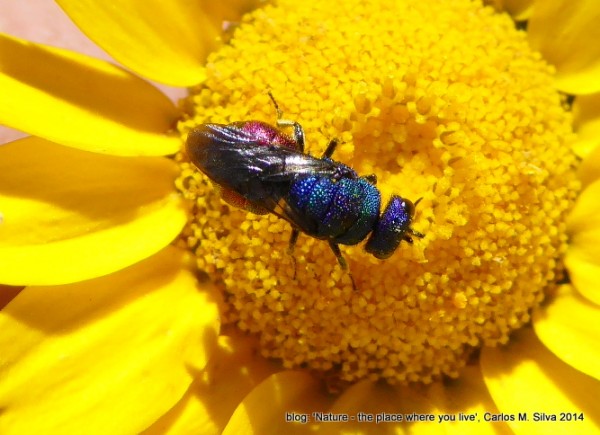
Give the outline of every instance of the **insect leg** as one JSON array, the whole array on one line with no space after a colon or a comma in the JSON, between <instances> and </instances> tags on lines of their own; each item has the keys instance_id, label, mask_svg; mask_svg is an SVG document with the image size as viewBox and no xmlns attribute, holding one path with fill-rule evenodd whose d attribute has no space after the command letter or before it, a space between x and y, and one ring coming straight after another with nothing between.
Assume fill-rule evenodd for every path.
<instances>
[{"instance_id":1,"label":"insect leg","mask_svg":"<svg viewBox=\"0 0 600 435\"><path fill-rule=\"evenodd\" d=\"M295 281L296 277L296 260L294 254L294 250L299 234L299 230L298 230L294 228L292 231L288 246L287 253L291 257L294 268L294 273L293 278Z\"/></svg>"},{"instance_id":2,"label":"insect leg","mask_svg":"<svg viewBox=\"0 0 600 435\"><path fill-rule=\"evenodd\" d=\"M304 131L302 127L298 122L284 119L282 120L283 114L270 90L268 94L274 105L276 111L277 117L277 126L282 127L294 127L294 139L297 145L298 151L304 153L305 136Z\"/></svg>"},{"instance_id":3,"label":"insect leg","mask_svg":"<svg viewBox=\"0 0 600 435\"><path fill-rule=\"evenodd\" d=\"M336 148L339 143L338 139L334 138L329 143L325 151L322 156L322 158L330 158L333 154Z\"/></svg>"},{"instance_id":4,"label":"insect leg","mask_svg":"<svg viewBox=\"0 0 600 435\"><path fill-rule=\"evenodd\" d=\"M339 264L343 270L347 272L351 280L352 286L354 291L358 291L356 285L347 263L343 256L339 247L335 242L329 241L329 245L331 249L336 257Z\"/></svg>"},{"instance_id":5,"label":"insect leg","mask_svg":"<svg viewBox=\"0 0 600 435\"><path fill-rule=\"evenodd\" d=\"M281 119L277 119L277 126L282 127L288 127L290 126L294 128L294 140L297 145L297 150L304 153L304 149L305 139L303 127L297 122L289 120Z\"/></svg>"},{"instance_id":6,"label":"insect leg","mask_svg":"<svg viewBox=\"0 0 600 435\"><path fill-rule=\"evenodd\" d=\"M376 185L377 183L377 178L376 174L370 174L363 177L361 178L363 178L372 185Z\"/></svg>"}]
</instances>

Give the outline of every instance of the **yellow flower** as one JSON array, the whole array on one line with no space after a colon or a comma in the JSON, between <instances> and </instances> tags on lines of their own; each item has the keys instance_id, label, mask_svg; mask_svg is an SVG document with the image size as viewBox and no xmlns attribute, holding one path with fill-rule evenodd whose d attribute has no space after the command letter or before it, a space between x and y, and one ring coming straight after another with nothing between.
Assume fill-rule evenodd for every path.
<instances>
[{"instance_id":1,"label":"yellow flower","mask_svg":"<svg viewBox=\"0 0 600 435\"><path fill-rule=\"evenodd\" d=\"M598 257L598 151L593 132L598 129L598 46L586 42L600 7L591 2L496 2L528 22L530 43L555 65L557 74L529 47L524 33L514 30L510 18L470 1L402 2L281 2L246 13L227 44L214 43L224 21L249 8L243 1L201 8L193 2L121 2L118 10L103 2L62 0L59 4L86 33L120 62L146 78L193 89L178 109L149 84L120 68L72 53L0 35L0 122L35 135L0 147L0 282L15 287L0 287L0 432L243 433L331 432L388 430L532 433L567 428L580 433L597 431L600 424L598 354ZM301 236L296 249L296 277L291 259L285 254L290 225L272 216L255 216L225 205L183 155L177 154L188 131L199 123L257 119L273 123L276 115L265 91L274 93L286 117L299 121L306 130L308 151L317 156L332 136L343 141L334 157L353 166L360 174L377 173L384 198L394 192L413 200L423 195L413 226L427 235L411 247L404 244L385 263L373 259L356 246L342 248L358 287L356 292L324 242ZM575 137L572 132L570 106L553 88L574 95ZM576 162L571 146L585 159L577 171L585 189L577 200ZM562 277L562 256L572 284L556 285ZM316 423L314 411L332 420L351 420ZM544 31L565 28L562 38Z\"/></svg>"}]
</instances>

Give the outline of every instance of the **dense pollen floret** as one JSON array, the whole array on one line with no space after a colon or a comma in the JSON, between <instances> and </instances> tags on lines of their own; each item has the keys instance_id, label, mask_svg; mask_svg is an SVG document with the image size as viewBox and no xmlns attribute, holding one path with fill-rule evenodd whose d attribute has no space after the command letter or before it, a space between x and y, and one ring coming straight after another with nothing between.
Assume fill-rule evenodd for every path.
<instances>
[{"instance_id":1,"label":"dense pollen floret","mask_svg":"<svg viewBox=\"0 0 600 435\"><path fill-rule=\"evenodd\" d=\"M291 229L288 223L272 215L257 216L225 205L205 177L181 158L182 173L177 186L193 203L193 217L184 234L185 243L196 254L198 267L220 286L225 298L223 321L259 335L262 355L282 359L284 367L306 367L346 381L383 378L392 383L427 382L441 375L456 376L475 347L503 344L513 330L528 322L531 308L539 304L560 273L560 259L566 249L565 218L579 189L574 174L575 160L568 146L572 136L569 116L552 84L553 70L528 47L524 33L516 30L511 20L469 0L422 0L329 2L280 0L277 7L266 6L247 15L235 30L230 43L211 56L206 67L207 78L185 102L191 116L179 126L184 136L194 125L207 122L224 123L254 119L274 123L277 116L266 91L271 90L286 118L300 122L306 130L306 151L319 157L332 137L341 140L333 159L346 163L362 175L376 173L384 206L392 193L414 201L421 197L412 226L427 236L411 245L403 242L393 256L383 262L364 252L363 246L341 246L359 290L354 292L348 275L339 266L327 243L301 235L296 246L296 278L292 260L286 254Z\"/></svg>"}]
</instances>

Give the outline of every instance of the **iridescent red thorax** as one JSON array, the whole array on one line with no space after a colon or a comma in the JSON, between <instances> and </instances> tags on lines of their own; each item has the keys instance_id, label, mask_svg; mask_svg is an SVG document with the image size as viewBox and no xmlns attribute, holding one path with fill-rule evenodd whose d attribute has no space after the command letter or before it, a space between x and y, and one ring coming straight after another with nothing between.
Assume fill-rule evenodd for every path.
<instances>
[{"instance_id":1,"label":"iridescent red thorax","mask_svg":"<svg viewBox=\"0 0 600 435\"><path fill-rule=\"evenodd\" d=\"M298 145L297 141L292 137L290 135L286 134L274 126L261 121L240 121L229 124L251 135L257 144L266 146L271 145L281 146L293 149L297 149Z\"/></svg>"}]
</instances>

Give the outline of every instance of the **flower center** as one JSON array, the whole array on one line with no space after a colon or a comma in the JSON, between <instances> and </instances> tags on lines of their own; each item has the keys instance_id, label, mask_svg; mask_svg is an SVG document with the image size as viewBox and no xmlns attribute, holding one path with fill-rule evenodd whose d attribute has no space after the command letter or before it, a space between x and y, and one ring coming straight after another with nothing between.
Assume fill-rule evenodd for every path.
<instances>
[{"instance_id":1,"label":"flower center","mask_svg":"<svg viewBox=\"0 0 600 435\"><path fill-rule=\"evenodd\" d=\"M557 280L566 246L565 219L578 190L574 172L576 161L566 142L572 139L570 118L552 84L552 69L528 48L524 33L516 30L511 20L469 0L447 1L385 0L332 2L280 0L277 7L267 6L246 16L228 45L212 55L207 64L207 79L188 97L189 118L179 125L183 136L197 124L257 120L275 124L276 114L266 91L272 91L285 117L301 123L306 133L306 151L320 158L330 139L338 138L341 142L332 158L354 168L359 175L376 174L383 207L392 193L414 201L422 196L411 226L426 236L410 245L404 241L389 259L379 260L364 251L362 245L340 246L356 285L354 290L348 273L340 267L327 242L300 234L293 259L286 254L292 226L273 214L257 215L226 205L207 179L182 157L178 187L193 203L193 216L183 236L200 269L222 288L225 297L224 322L260 336L262 355L281 359L285 368L306 367L343 381L386 379L389 383L428 382L442 375L456 377L474 349L506 342L510 333L529 321L531 312Z\"/></svg>"}]
</instances>

